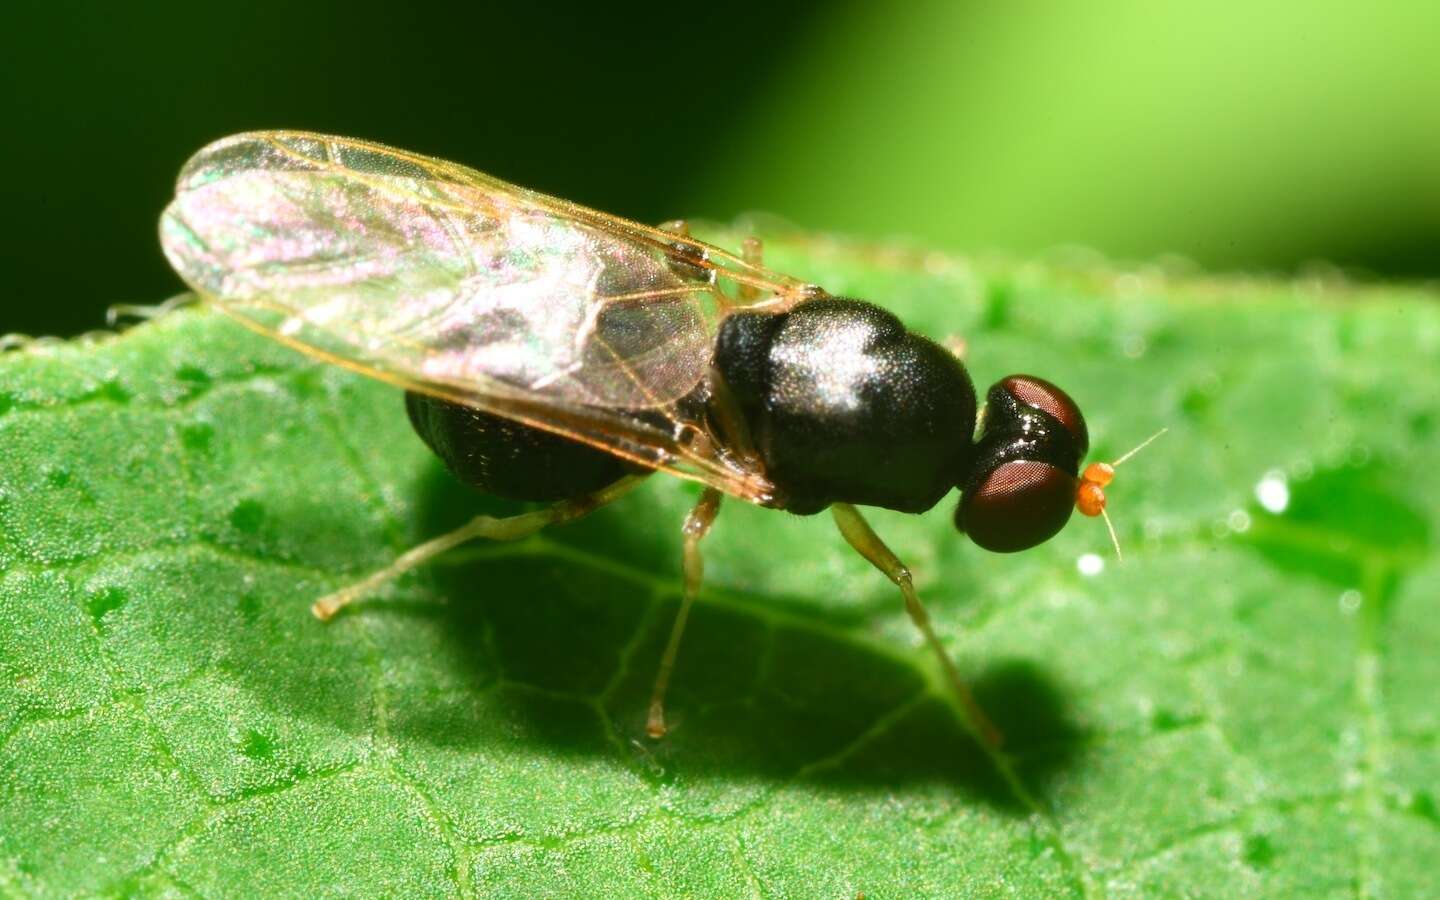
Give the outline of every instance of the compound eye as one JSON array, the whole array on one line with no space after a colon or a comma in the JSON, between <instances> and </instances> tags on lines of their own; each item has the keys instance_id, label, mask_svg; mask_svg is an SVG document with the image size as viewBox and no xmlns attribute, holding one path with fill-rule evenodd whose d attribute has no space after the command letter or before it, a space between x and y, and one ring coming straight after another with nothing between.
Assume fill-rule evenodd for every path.
<instances>
[{"instance_id":1,"label":"compound eye","mask_svg":"<svg viewBox=\"0 0 1440 900\"><path fill-rule=\"evenodd\" d=\"M1016 552L1043 543L1062 529L1074 508L1077 484L1075 477L1048 463L1021 460L1002 463L980 482L979 486L962 498L956 513L956 526L982 548L995 552Z\"/></svg>"},{"instance_id":2,"label":"compound eye","mask_svg":"<svg viewBox=\"0 0 1440 900\"><path fill-rule=\"evenodd\" d=\"M1077 442L1078 456L1082 459L1088 450L1088 429L1083 416L1074 400L1060 388L1041 378L1025 375L1013 375L1000 380L999 385L1021 403L1049 414L1061 423Z\"/></svg>"}]
</instances>

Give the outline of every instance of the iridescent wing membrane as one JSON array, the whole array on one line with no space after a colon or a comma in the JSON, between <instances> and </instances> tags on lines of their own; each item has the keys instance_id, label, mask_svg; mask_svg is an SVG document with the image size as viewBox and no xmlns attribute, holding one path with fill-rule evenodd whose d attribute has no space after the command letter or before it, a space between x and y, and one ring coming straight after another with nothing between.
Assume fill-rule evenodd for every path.
<instances>
[{"instance_id":1,"label":"iridescent wing membrane","mask_svg":"<svg viewBox=\"0 0 1440 900\"><path fill-rule=\"evenodd\" d=\"M180 172L176 198L161 217L161 240L167 257L189 286L250 327L319 357L413 390L473 406L585 442L639 463L694 478L756 503L771 500L771 486L753 462L730 457L712 436L691 398L706 383L718 319L742 303L782 310L819 289L756 267L716 247L515 187L468 168L370 143L300 132L259 132L226 138L201 150Z\"/></svg>"}]
</instances>

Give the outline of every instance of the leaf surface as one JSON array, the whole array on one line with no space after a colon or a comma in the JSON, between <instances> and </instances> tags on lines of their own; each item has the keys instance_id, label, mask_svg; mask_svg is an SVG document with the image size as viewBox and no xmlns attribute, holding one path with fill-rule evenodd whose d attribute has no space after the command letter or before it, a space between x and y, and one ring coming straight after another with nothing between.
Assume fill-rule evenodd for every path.
<instances>
[{"instance_id":1,"label":"leaf surface","mask_svg":"<svg viewBox=\"0 0 1440 900\"><path fill-rule=\"evenodd\" d=\"M953 532L950 500L921 518L877 512L872 521L913 569L940 631L1008 740L1002 757L987 756L966 738L890 584L846 549L828 522L728 503L706 545L707 589L692 619L671 695L672 736L656 744L643 738L645 696L678 595L679 525L697 489L664 477L586 520L519 543L462 549L323 626L307 604L476 512L515 509L459 489L409 430L397 390L307 360L206 311L179 311L107 342L31 348L0 360L0 893L744 896L1419 894L1436 891L1440 782L1440 565L1432 551L1439 505L1440 306L1424 289L1213 278L1093 263L1017 266L780 234L767 245L773 267L885 304L932 338L963 335L978 388L1017 370L1061 383L1087 410L1096 459L1112 458L1163 424L1172 433L1123 468L1109 495L1127 560L1116 566L1101 525L1079 520L1037 551L989 556Z\"/></svg>"}]
</instances>

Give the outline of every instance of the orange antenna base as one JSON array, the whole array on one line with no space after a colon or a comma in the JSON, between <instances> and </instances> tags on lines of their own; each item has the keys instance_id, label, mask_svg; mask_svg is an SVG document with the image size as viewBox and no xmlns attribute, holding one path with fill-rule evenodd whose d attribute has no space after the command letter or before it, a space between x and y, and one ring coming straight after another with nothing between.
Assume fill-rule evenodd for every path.
<instances>
[{"instance_id":1,"label":"orange antenna base","mask_svg":"<svg viewBox=\"0 0 1440 900\"><path fill-rule=\"evenodd\" d=\"M1083 472L1076 489L1075 507L1083 514L1092 517L1103 517L1119 560L1123 562L1123 556L1113 523L1105 510L1106 504L1105 488L1113 481L1115 469L1168 431L1168 427L1160 430L1111 463L1099 462L1089 464Z\"/></svg>"}]
</instances>

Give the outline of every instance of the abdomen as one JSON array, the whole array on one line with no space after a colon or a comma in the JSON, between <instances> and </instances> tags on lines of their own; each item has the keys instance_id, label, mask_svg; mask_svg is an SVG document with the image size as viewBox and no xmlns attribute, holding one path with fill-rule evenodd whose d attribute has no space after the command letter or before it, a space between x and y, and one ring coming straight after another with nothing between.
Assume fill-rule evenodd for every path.
<instances>
[{"instance_id":1,"label":"abdomen","mask_svg":"<svg viewBox=\"0 0 1440 900\"><path fill-rule=\"evenodd\" d=\"M587 445L470 407L407 391L406 406L413 428L458 479L484 492L509 499L532 501L558 501L592 493L633 472L635 468L620 458Z\"/></svg>"}]
</instances>

